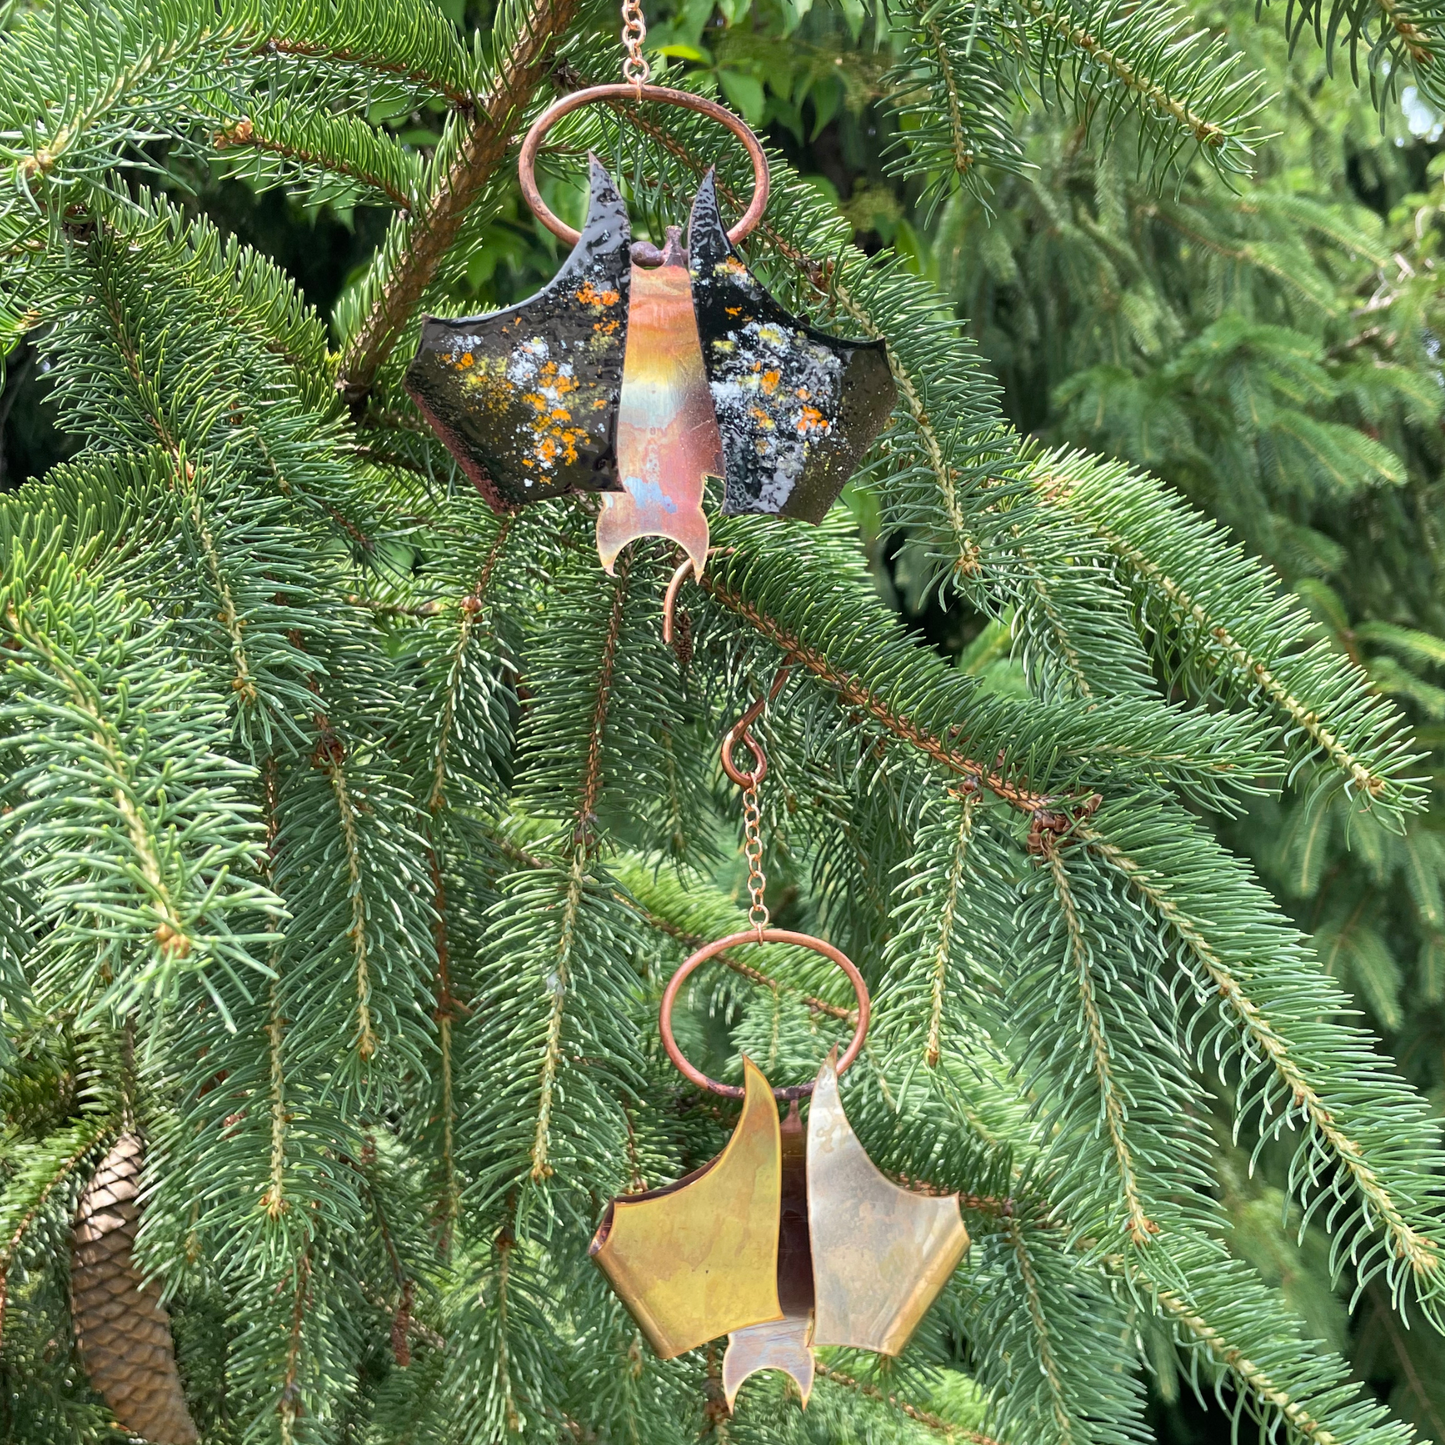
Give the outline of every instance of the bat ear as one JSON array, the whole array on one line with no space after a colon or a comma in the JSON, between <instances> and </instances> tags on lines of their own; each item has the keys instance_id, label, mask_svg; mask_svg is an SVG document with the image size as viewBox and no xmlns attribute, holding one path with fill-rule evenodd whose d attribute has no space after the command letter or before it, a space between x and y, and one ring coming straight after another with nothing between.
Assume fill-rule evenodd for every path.
<instances>
[{"instance_id":1,"label":"bat ear","mask_svg":"<svg viewBox=\"0 0 1445 1445\"><path fill-rule=\"evenodd\" d=\"M725 514L762 513L820 522L890 414L896 395L883 341L841 339L815 329L785 310L760 284L733 249L719 213L714 172L709 170L696 193L688 231L693 297L706 370L723 443L727 474L722 509Z\"/></svg>"},{"instance_id":2,"label":"bat ear","mask_svg":"<svg viewBox=\"0 0 1445 1445\"><path fill-rule=\"evenodd\" d=\"M715 167L709 167L704 176L695 195L689 218L688 238L689 254L701 242L710 255L731 254L731 249L717 204Z\"/></svg>"},{"instance_id":3,"label":"bat ear","mask_svg":"<svg viewBox=\"0 0 1445 1445\"><path fill-rule=\"evenodd\" d=\"M487 501L500 512L567 492L620 490L615 461L615 429L627 332L631 234L625 202L596 155L589 156L589 211L579 240L548 287L517 305L483 316L457 319L427 318L404 384L422 413Z\"/></svg>"}]
</instances>

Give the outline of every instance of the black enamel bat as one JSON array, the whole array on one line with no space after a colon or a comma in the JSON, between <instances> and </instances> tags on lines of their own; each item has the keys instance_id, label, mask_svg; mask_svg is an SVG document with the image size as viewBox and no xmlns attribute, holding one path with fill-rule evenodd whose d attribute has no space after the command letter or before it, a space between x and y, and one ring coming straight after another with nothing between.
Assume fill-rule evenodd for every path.
<instances>
[{"instance_id":1,"label":"black enamel bat","mask_svg":"<svg viewBox=\"0 0 1445 1445\"><path fill-rule=\"evenodd\" d=\"M568 492L653 493L651 523L634 525L632 536L649 532L683 538L665 516L699 504L673 501L643 478L644 464L618 455L619 412L625 434L673 425L672 404L647 373L687 374L687 358L699 346L724 466L723 513L764 513L819 522L893 409L895 390L882 341L844 340L819 332L788 313L764 290L733 250L719 215L712 172L703 179L692 208L687 254L670 247L663 265L687 264L695 331L673 312L675 333L659 345L655 326L646 331L653 354L643 357L628 345L630 305L637 295L654 293L659 270L634 265L626 207L606 169L591 157L589 209L582 236L552 282L532 298L486 316L450 320L427 318L405 385L435 430L487 500L499 511Z\"/></svg>"}]
</instances>

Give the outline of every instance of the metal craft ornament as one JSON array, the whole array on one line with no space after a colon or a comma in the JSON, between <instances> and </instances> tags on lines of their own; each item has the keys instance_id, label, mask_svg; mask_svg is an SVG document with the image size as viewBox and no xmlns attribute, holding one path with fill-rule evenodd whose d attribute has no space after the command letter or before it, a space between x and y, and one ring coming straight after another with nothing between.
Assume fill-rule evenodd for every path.
<instances>
[{"instance_id":1,"label":"metal craft ornament","mask_svg":"<svg viewBox=\"0 0 1445 1445\"><path fill-rule=\"evenodd\" d=\"M760 1370L779 1369L794 1378L805 1409L814 1383L816 1346L838 1345L898 1355L969 1247L957 1195L929 1196L893 1184L873 1165L846 1119L837 1081L864 1045L871 1015L867 986L853 963L836 947L810 935L769 927L756 792L767 771L767 758L749 728L784 683L785 667L769 692L734 725L723 742L723 768L744 790L746 856L749 861L750 929L704 944L681 965L666 986L659 1014L660 1035L670 1059L689 1081L726 1098L743 1098L743 1110L730 1141L718 1158L672 1185L611 1201L591 1246L591 1254L662 1359L727 1334L721 1384L730 1412L745 1378ZM694 971L720 952L751 944L786 943L829 957L848 976L857 997L857 1025L841 1059L835 1047L810 1083L774 1088L745 1055L743 1087L708 1078L684 1057L672 1033L671 1014L680 990ZM732 757L739 742L753 754L753 769L744 773ZM790 1103L782 1124L769 1094ZM798 1100L812 1095L805 1125Z\"/></svg>"},{"instance_id":2,"label":"metal craft ornament","mask_svg":"<svg viewBox=\"0 0 1445 1445\"><path fill-rule=\"evenodd\" d=\"M680 544L701 577L707 552L708 524L702 503L709 478L721 480L723 514L762 513L819 522L888 418L896 393L882 342L829 337L788 313L761 286L733 249L759 223L767 203L771 175L760 142L742 119L707 97L651 84L641 44L646 32L638 0L624 3L625 82L582 89L556 102L534 122L523 142L518 166L523 195L542 224L574 248L552 282L534 297L489 315L451 320L428 317L404 383L424 415L486 500L499 512L563 494L598 492L598 556L610 573L623 546L642 536L663 536ZM754 185L747 209L733 228L723 229L712 170L706 173L692 206L687 247L672 227L663 248L632 240L626 206L598 157L589 156L589 212L580 234L550 212L535 182L535 162L544 134L567 113L598 101L672 104L717 119L743 143L752 162Z\"/></svg>"}]
</instances>

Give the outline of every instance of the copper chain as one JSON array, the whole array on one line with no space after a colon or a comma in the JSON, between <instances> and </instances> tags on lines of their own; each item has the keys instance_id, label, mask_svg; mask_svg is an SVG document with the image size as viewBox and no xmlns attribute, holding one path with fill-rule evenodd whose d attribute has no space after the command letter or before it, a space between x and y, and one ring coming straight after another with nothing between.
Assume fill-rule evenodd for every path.
<instances>
[{"instance_id":1,"label":"copper chain","mask_svg":"<svg viewBox=\"0 0 1445 1445\"><path fill-rule=\"evenodd\" d=\"M643 54L642 47L646 37L647 31L640 0L623 0L621 11L623 21L622 38L627 54L622 67L624 81L640 88L650 80L650 66Z\"/></svg>"},{"instance_id":2,"label":"copper chain","mask_svg":"<svg viewBox=\"0 0 1445 1445\"><path fill-rule=\"evenodd\" d=\"M764 931L770 923L770 912L764 900L767 879L762 866L763 848L760 832L761 818L756 781L743 790L744 836L744 854L748 862L749 876L748 885L751 903L748 915L749 923L756 931L760 943Z\"/></svg>"}]
</instances>

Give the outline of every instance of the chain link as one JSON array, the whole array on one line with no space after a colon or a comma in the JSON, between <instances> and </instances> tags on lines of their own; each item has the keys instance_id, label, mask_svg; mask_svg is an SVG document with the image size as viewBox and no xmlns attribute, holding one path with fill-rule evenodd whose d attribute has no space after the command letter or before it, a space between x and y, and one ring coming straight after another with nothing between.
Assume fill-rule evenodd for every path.
<instances>
[{"instance_id":1,"label":"chain link","mask_svg":"<svg viewBox=\"0 0 1445 1445\"><path fill-rule=\"evenodd\" d=\"M650 80L650 66L642 51L647 31L640 0L623 0L621 11L623 21L622 38L627 54L622 67L624 81L640 88Z\"/></svg>"},{"instance_id":2,"label":"chain link","mask_svg":"<svg viewBox=\"0 0 1445 1445\"><path fill-rule=\"evenodd\" d=\"M743 794L744 830L744 854L748 862L749 876L748 884L751 901L748 917L750 925L756 930L759 942L770 921L770 912L764 900L767 879L762 866L763 846L760 833L761 817L756 784L745 788Z\"/></svg>"}]
</instances>

